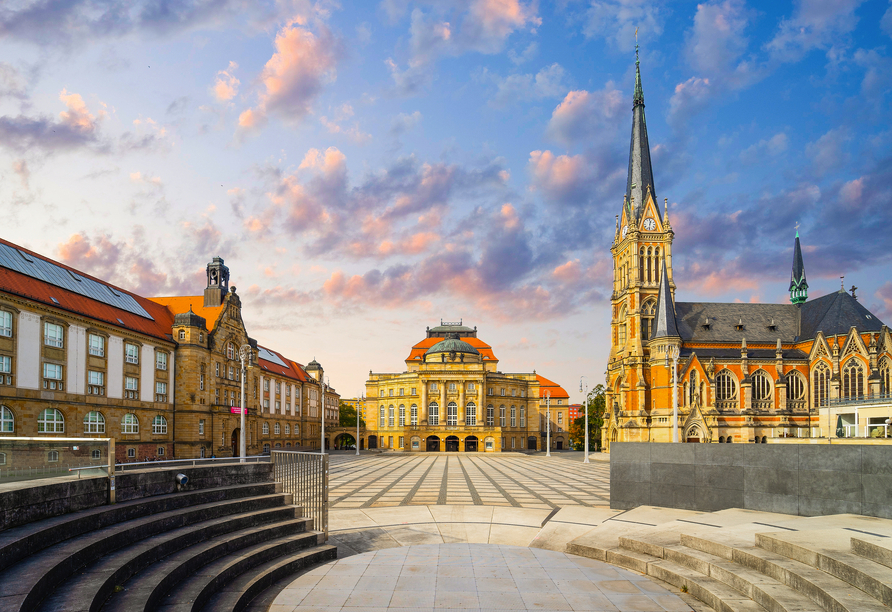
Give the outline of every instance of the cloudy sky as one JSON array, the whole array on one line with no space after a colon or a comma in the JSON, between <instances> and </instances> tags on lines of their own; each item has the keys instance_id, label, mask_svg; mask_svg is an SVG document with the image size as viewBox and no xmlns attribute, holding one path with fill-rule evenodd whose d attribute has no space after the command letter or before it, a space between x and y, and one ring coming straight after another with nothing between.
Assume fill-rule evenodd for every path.
<instances>
[{"instance_id":1,"label":"cloudy sky","mask_svg":"<svg viewBox=\"0 0 892 612\"><path fill-rule=\"evenodd\" d=\"M892 84L892 10L886 0L711 1L575 0L541 3L510 0L386 0L378 2L266 0L10 0L0 6L0 236L145 295L201 294L205 265L215 254L223 257L246 304L245 317L251 336L303 363L317 357L343 396L357 395L369 370L397 371L426 326L461 318L494 347L503 371L538 371L564 385L576 399L580 375L603 382L609 338L610 242L624 191L630 129L636 27L658 198L668 198L676 240L673 253L679 300L784 302L787 297L794 227L799 223L812 297L838 289L841 276L886 323L892 322L892 130L889 119Z\"/></svg>"}]
</instances>

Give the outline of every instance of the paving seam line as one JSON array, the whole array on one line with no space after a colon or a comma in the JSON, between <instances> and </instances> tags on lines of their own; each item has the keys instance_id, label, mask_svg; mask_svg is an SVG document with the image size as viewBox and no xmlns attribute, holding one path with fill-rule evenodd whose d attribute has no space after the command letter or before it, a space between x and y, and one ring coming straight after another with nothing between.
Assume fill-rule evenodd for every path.
<instances>
[{"instance_id":1,"label":"paving seam line","mask_svg":"<svg viewBox=\"0 0 892 612\"><path fill-rule=\"evenodd\" d=\"M355 494L381 479L404 467L401 465L397 465L397 466L369 482L366 483L361 486L355 488L345 495L340 496L329 504L331 506Z\"/></svg>"},{"instance_id":2,"label":"paving seam line","mask_svg":"<svg viewBox=\"0 0 892 612\"><path fill-rule=\"evenodd\" d=\"M512 507L522 507L522 505L494 480L489 474L478 467L474 461L471 461L471 465L483 476L487 479L502 497L510 503Z\"/></svg>"},{"instance_id":3,"label":"paving seam line","mask_svg":"<svg viewBox=\"0 0 892 612\"><path fill-rule=\"evenodd\" d=\"M561 495L573 501L582 506L591 507L575 496L568 493L565 493L531 476L530 475L530 480L537 484L546 488L558 495ZM529 489L513 478L503 472L501 473L521 487L526 489L547 503L552 504L547 500L546 500L530 489ZM546 479L549 476L539 473L537 475ZM528 474L535 474L537 473L529 469ZM498 468L494 466L494 469L501 472ZM600 496L596 495L600 499L604 499Z\"/></svg>"},{"instance_id":4,"label":"paving seam line","mask_svg":"<svg viewBox=\"0 0 892 612\"><path fill-rule=\"evenodd\" d=\"M386 488L384 488L360 506L360 509L365 508L370 508L372 503L374 503L392 489L396 485L404 479L420 468L423 468L423 464L420 466L415 466L407 471L394 481ZM422 477L422 481L430 470L429 468Z\"/></svg>"}]
</instances>

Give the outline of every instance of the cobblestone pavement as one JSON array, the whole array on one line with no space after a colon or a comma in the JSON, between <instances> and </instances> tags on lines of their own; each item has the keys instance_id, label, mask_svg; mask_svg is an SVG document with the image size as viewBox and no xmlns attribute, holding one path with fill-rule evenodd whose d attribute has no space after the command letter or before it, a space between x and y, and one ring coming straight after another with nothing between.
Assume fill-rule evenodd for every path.
<instances>
[{"instance_id":1,"label":"cobblestone pavement","mask_svg":"<svg viewBox=\"0 0 892 612\"><path fill-rule=\"evenodd\" d=\"M564 459L559 456L529 456L517 453L483 454L466 453L412 454L385 453L376 455L332 455L330 461L330 508L335 509L386 507L412 505L476 505L550 509L570 506L609 507L609 463L593 460L590 464Z\"/></svg>"}]
</instances>

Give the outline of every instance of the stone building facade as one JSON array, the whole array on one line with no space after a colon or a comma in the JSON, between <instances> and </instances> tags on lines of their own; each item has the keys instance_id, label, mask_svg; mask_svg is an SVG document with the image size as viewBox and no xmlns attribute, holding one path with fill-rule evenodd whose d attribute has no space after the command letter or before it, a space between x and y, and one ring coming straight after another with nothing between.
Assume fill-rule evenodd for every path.
<instances>
[{"instance_id":1,"label":"stone building facade","mask_svg":"<svg viewBox=\"0 0 892 612\"><path fill-rule=\"evenodd\" d=\"M892 369L892 339L889 328L857 301L855 291L840 290L810 301L798 231L794 242L789 304L713 303L676 302L672 257L673 232L666 203L661 210L655 191L644 111L644 98L637 61L627 188L611 248L614 265L610 351L607 370L607 413L602 431L606 446L613 441L673 441L673 393L677 399L679 439L688 442L765 442L770 438L800 438L842 435L886 435L892 411L890 376Z\"/></svg>"},{"instance_id":2,"label":"stone building facade","mask_svg":"<svg viewBox=\"0 0 892 612\"><path fill-rule=\"evenodd\" d=\"M371 373L366 384L367 447L414 452L493 452L507 450L540 450L545 448L547 405L551 414L551 444L554 449L568 449L568 394L557 384L535 373L503 373L498 368L499 362L490 346L477 337L477 331L458 323L443 323L427 330L426 338L413 346L406 360L406 371L399 373Z\"/></svg>"},{"instance_id":3,"label":"stone building facade","mask_svg":"<svg viewBox=\"0 0 892 612\"><path fill-rule=\"evenodd\" d=\"M229 270L218 257L207 266L207 286L200 296L149 298L140 296L0 239L0 436L29 437L115 437L117 462L238 455L242 382L246 397L248 454L257 454L277 448L319 448L323 369L314 361L305 367L250 339L242 315L242 304L235 287L229 288ZM337 424L337 392L325 389L326 423ZM248 346L253 357L243 382L238 348Z\"/></svg>"}]
</instances>

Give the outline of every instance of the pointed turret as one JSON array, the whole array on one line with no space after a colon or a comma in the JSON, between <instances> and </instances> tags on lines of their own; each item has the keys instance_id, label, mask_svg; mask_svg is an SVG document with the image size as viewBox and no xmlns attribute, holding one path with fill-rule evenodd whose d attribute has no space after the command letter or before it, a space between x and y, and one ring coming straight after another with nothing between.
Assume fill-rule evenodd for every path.
<instances>
[{"instance_id":1,"label":"pointed turret","mask_svg":"<svg viewBox=\"0 0 892 612\"><path fill-rule=\"evenodd\" d=\"M668 278L667 267L666 269L665 258L662 262L662 272L656 310L651 339L666 337L680 337L677 327L675 310Z\"/></svg>"},{"instance_id":2,"label":"pointed turret","mask_svg":"<svg viewBox=\"0 0 892 612\"><path fill-rule=\"evenodd\" d=\"M804 303L807 299L807 292L808 286L806 278L798 231L797 230L795 238L793 264L791 278L791 282L789 288L791 303L798 305Z\"/></svg>"},{"instance_id":3,"label":"pointed turret","mask_svg":"<svg viewBox=\"0 0 892 612\"><path fill-rule=\"evenodd\" d=\"M653 198L659 216L657 196L654 184L646 125L644 100L638 55L638 47L636 44L636 76L633 100L633 117L626 196L628 201L633 201L636 208L635 217L640 218L649 192Z\"/></svg>"}]
</instances>

